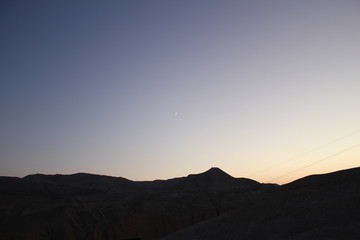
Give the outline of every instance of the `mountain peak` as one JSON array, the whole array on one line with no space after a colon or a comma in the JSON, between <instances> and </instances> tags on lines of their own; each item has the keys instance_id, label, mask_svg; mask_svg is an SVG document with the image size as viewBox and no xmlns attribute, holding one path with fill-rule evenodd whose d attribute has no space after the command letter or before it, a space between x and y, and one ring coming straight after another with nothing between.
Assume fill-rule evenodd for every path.
<instances>
[{"instance_id":1,"label":"mountain peak","mask_svg":"<svg viewBox=\"0 0 360 240\"><path fill-rule=\"evenodd\" d=\"M231 176L219 168L217 167L213 167L203 173L202 174L207 175L218 176L222 176L220 175L224 176L231 177Z\"/></svg>"},{"instance_id":2,"label":"mountain peak","mask_svg":"<svg viewBox=\"0 0 360 240\"><path fill-rule=\"evenodd\" d=\"M248 188L260 184L254 180L243 178L235 178L217 167L213 167L208 170L202 173L196 174L192 174L188 175L187 181L190 183L191 187L195 186L200 189L210 189L208 188L216 189L220 189L233 188L235 185L239 188Z\"/></svg>"},{"instance_id":3,"label":"mountain peak","mask_svg":"<svg viewBox=\"0 0 360 240\"><path fill-rule=\"evenodd\" d=\"M211 167L210 169L205 172L221 173L226 173L224 171L217 167Z\"/></svg>"},{"instance_id":4,"label":"mountain peak","mask_svg":"<svg viewBox=\"0 0 360 240\"><path fill-rule=\"evenodd\" d=\"M217 167L213 167L208 170L204 172L197 174L191 174L187 176L190 177L196 177L216 179L230 179L234 178L219 168Z\"/></svg>"}]
</instances>

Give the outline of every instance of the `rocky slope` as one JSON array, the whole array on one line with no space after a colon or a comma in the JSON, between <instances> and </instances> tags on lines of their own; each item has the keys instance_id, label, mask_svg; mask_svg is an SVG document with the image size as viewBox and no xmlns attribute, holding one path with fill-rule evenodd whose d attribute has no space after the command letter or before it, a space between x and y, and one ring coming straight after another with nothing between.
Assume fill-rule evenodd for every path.
<instances>
[{"instance_id":1,"label":"rocky slope","mask_svg":"<svg viewBox=\"0 0 360 240\"><path fill-rule=\"evenodd\" d=\"M134 239L140 239L149 240L156 239L207 219L213 218L238 207L241 203L250 199L257 199L261 196L276 190L277 186L261 184L253 180L241 178L234 178L217 168L213 168L208 171L200 174L194 174L187 177L147 182L136 182L121 178L81 173L70 175L48 175L36 174L22 178L0 177L0 239L8 240L23 239L101 239L105 240Z\"/></svg>"},{"instance_id":2,"label":"rocky slope","mask_svg":"<svg viewBox=\"0 0 360 240\"><path fill-rule=\"evenodd\" d=\"M250 201L245 201L235 210L218 217L199 223L161 239L164 240L172 240L189 239L205 240L225 239L230 240L285 239L360 239L360 168L356 168L328 174L310 176L282 186L277 191L263 195L262 198L254 199Z\"/></svg>"},{"instance_id":3,"label":"rocky slope","mask_svg":"<svg viewBox=\"0 0 360 240\"><path fill-rule=\"evenodd\" d=\"M160 180L144 182L136 182L121 178L81 173L70 175L48 175L36 174L22 178L0 177L0 240L9 240L32 239L37 240L64 239L117 240L126 239L149 240L158 239L169 240L192 239L202 240L223 239L231 240L242 239L360 239L360 167L333 173L306 177L282 186L263 184L244 178L234 178L217 168L213 168L205 172L168 180Z\"/></svg>"}]
</instances>

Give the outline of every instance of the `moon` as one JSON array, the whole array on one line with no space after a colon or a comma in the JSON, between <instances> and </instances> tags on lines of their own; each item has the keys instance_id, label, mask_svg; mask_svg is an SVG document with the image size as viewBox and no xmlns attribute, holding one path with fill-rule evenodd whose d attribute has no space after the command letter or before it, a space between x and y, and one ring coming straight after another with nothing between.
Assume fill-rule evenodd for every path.
<instances>
[{"instance_id":1,"label":"moon","mask_svg":"<svg viewBox=\"0 0 360 240\"><path fill-rule=\"evenodd\" d=\"M178 116L178 112L175 112L174 115L175 117Z\"/></svg>"}]
</instances>

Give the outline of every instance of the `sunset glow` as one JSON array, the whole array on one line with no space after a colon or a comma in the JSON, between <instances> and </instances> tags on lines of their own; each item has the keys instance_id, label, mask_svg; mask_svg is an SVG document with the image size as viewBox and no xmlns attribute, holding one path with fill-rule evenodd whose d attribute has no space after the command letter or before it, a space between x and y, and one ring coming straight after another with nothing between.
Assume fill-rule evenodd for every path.
<instances>
[{"instance_id":1,"label":"sunset glow","mask_svg":"<svg viewBox=\"0 0 360 240\"><path fill-rule=\"evenodd\" d=\"M69 173L84 172L123 177L134 180L166 179L205 171L211 167L218 167L235 177L248 177L261 182L285 183L304 176L360 166L360 147L351 148L360 142L360 2L355 0L335 1L222 1L209 1L7 1L0 6L0 80L0 155L1 161L0 176L23 176L35 173Z\"/></svg>"}]
</instances>

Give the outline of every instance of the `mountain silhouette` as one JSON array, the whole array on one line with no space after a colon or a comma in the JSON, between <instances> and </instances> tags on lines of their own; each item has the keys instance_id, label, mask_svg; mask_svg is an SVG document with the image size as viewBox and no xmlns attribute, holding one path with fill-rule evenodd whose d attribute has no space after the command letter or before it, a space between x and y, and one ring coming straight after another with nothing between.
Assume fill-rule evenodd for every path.
<instances>
[{"instance_id":1,"label":"mountain silhouette","mask_svg":"<svg viewBox=\"0 0 360 240\"><path fill-rule=\"evenodd\" d=\"M285 185L262 184L250 179L242 178L235 178L218 168L212 168L205 172L167 180L143 181L132 181L124 178L82 173L67 175L58 174L54 175L34 174L23 178L9 177L0 177L0 240L31 239L82 239L103 240L136 239L149 240L162 239L166 240L189 239L351 239L359 239L360 227L360 168L351 169L323 175L317 175L306 177Z\"/></svg>"},{"instance_id":2,"label":"mountain silhouette","mask_svg":"<svg viewBox=\"0 0 360 240\"><path fill-rule=\"evenodd\" d=\"M309 176L282 186L277 191L264 195L260 198L241 203L238 208L222 215L194 225L163 238L160 240L177 240L184 239L213 240L218 239L237 240L284 239L360 239L360 168L356 168L327 174Z\"/></svg>"},{"instance_id":3,"label":"mountain silhouette","mask_svg":"<svg viewBox=\"0 0 360 240\"><path fill-rule=\"evenodd\" d=\"M58 174L54 175L35 174L20 178L0 177L1 202L4 210L1 215L0 239L91 239L157 239L168 234L196 223L219 215L236 208L241 199L258 191L268 191L265 185L249 179L235 178L217 168L212 168L206 172L167 180L145 181L141 182L133 181L124 178L82 173L67 175Z\"/></svg>"},{"instance_id":4,"label":"mountain silhouette","mask_svg":"<svg viewBox=\"0 0 360 240\"><path fill-rule=\"evenodd\" d=\"M223 171L219 168L214 167L203 173L197 174L191 174L186 178L190 186L202 189L206 188L207 189L213 189L236 188L236 187L241 188L247 188L252 187L259 184L259 183L253 180L244 178L235 178Z\"/></svg>"}]
</instances>

